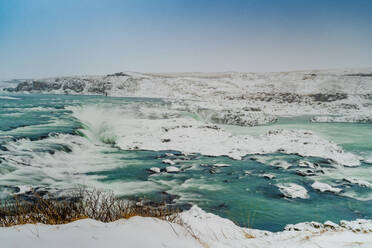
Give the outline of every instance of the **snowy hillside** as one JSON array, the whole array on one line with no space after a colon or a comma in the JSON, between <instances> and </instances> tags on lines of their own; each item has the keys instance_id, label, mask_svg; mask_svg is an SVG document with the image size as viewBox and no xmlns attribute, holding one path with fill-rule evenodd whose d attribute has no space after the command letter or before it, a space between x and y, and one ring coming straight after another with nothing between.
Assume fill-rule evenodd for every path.
<instances>
[{"instance_id":1,"label":"snowy hillside","mask_svg":"<svg viewBox=\"0 0 372 248\"><path fill-rule=\"evenodd\" d=\"M148 97L169 99L173 104L188 110L196 110L207 109L215 111L215 122L242 125L255 125L275 121L275 116L286 115L331 115L338 116L338 118L327 118L326 121L342 121L369 122L372 109L372 69L364 69L362 70L313 71L278 72L272 73L244 73L234 72L212 73L188 73L156 74L128 72L111 74L103 76L88 76L52 78L22 81L14 88L8 88L7 91L24 92L35 92L59 94L92 94L128 97ZM323 121L326 119L316 119L312 121Z\"/></svg>"}]
</instances>

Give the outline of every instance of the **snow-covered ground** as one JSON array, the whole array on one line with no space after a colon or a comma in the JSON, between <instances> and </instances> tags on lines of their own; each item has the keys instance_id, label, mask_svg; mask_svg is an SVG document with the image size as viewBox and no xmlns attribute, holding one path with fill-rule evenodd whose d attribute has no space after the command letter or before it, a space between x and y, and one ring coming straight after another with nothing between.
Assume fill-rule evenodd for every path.
<instances>
[{"instance_id":1,"label":"snow-covered ground","mask_svg":"<svg viewBox=\"0 0 372 248\"><path fill-rule=\"evenodd\" d=\"M341 221L339 225L329 221L323 224L314 222L291 225L287 225L284 231L275 233L247 228L238 227L231 221L206 212L195 206L188 211L181 213L180 217L182 225L157 219L142 217L133 217L127 220L121 220L109 223L104 223L89 219L85 219L62 225L53 225L31 224L4 228L0 228L1 247L16 247L39 248L48 247L63 248L67 247L74 248L88 247L92 248L111 247L125 247L129 248L144 247L180 247L191 248L195 247L226 248L236 247L263 248L297 248L301 247L312 248L323 248L357 247L368 248L372 247L372 221L357 220L349 222Z\"/></svg>"},{"instance_id":2,"label":"snow-covered ground","mask_svg":"<svg viewBox=\"0 0 372 248\"><path fill-rule=\"evenodd\" d=\"M273 73L244 73L238 72L153 74L132 72L118 73L102 76L87 76L65 77L29 80L22 80L13 91L20 92L33 92L67 94L92 94L129 97L146 97L165 98L187 110L207 110L212 111L211 117L215 122L242 125L255 125L275 121L275 116L288 115L335 115L342 116L331 121L359 121L361 117L372 116L372 68L368 69L352 69L344 70L277 72ZM315 120L324 121L324 118ZM361 119L366 122L366 117Z\"/></svg>"}]
</instances>

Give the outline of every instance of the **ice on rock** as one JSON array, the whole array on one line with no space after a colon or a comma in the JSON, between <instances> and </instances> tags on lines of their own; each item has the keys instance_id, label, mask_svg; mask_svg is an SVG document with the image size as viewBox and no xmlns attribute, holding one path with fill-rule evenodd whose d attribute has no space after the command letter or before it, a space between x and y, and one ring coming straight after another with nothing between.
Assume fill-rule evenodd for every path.
<instances>
[{"instance_id":1,"label":"ice on rock","mask_svg":"<svg viewBox=\"0 0 372 248\"><path fill-rule=\"evenodd\" d=\"M173 165L174 165L177 163L169 159L166 159L161 162L168 164Z\"/></svg>"},{"instance_id":2,"label":"ice on rock","mask_svg":"<svg viewBox=\"0 0 372 248\"><path fill-rule=\"evenodd\" d=\"M312 163L307 161L300 161L299 163L299 167L301 167L314 168L312 169L316 168L315 164Z\"/></svg>"},{"instance_id":3,"label":"ice on rock","mask_svg":"<svg viewBox=\"0 0 372 248\"><path fill-rule=\"evenodd\" d=\"M324 227L328 229L336 230L340 228L341 227L337 224L331 221L327 221L325 222L324 223Z\"/></svg>"},{"instance_id":4,"label":"ice on rock","mask_svg":"<svg viewBox=\"0 0 372 248\"><path fill-rule=\"evenodd\" d=\"M149 170L150 172L155 173L160 173L161 172L160 168L156 167L151 167Z\"/></svg>"},{"instance_id":5,"label":"ice on rock","mask_svg":"<svg viewBox=\"0 0 372 248\"><path fill-rule=\"evenodd\" d=\"M32 191L33 189L33 187L28 185L20 185L16 187L20 190L16 193L19 194L24 194Z\"/></svg>"},{"instance_id":6,"label":"ice on rock","mask_svg":"<svg viewBox=\"0 0 372 248\"><path fill-rule=\"evenodd\" d=\"M322 192L326 192L339 193L343 190L342 189L336 188L331 186L331 185L324 183L316 181L317 182L315 182L311 185L312 187L313 188Z\"/></svg>"},{"instance_id":7,"label":"ice on rock","mask_svg":"<svg viewBox=\"0 0 372 248\"><path fill-rule=\"evenodd\" d=\"M212 166L214 167L229 167L232 165L228 164L221 163L217 163Z\"/></svg>"},{"instance_id":8,"label":"ice on rock","mask_svg":"<svg viewBox=\"0 0 372 248\"><path fill-rule=\"evenodd\" d=\"M262 177L266 178L271 180L271 179L275 178L275 175L266 173L267 174L263 174Z\"/></svg>"},{"instance_id":9,"label":"ice on rock","mask_svg":"<svg viewBox=\"0 0 372 248\"><path fill-rule=\"evenodd\" d=\"M180 172L180 169L174 166L168 166L165 168L166 172L171 173L176 173Z\"/></svg>"},{"instance_id":10,"label":"ice on rock","mask_svg":"<svg viewBox=\"0 0 372 248\"><path fill-rule=\"evenodd\" d=\"M291 198L300 198L305 199L309 198L309 196L306 189L303 187L297 184L293 183L284 183L282 184L278 184L277 186L282 194L286 197Z\"/></svg>"},{"instance_id":11,"label":"ice on rock","mask_svg":"<svg viewBox=\"0 0 372 248\"><path fill-rule=\"evenodd\" d=\"M289 231L306 231L314 233L319 232L324 227L323 224L317 222L311 221L313 222L306 222L294 224L290 224L285 226L284 230Z\"/></svg>"},{"instance_id":12,"label":"ice on rock","mask_svg":"<svg viewBox=\"0 0 372 248\"><path fill-rule=\"evenodd\" d=\"M362 187L372 188L372 184L366 181L360 179L354 178L343 178L344 181L352 184L358 185Z\"/></svg>"},{"instance_id":13,"label":"ice on rock","mask_svg":"<svg viewBox=\"0 0 372 248\"><path fill-rule=\"evenodd\" d=\"M357 220L351 221L343 221L345 220L340 221L340 226L346 229L351 230L355 232L372 233L372 220L358 219Z\"/></svg>"}]
</instances>

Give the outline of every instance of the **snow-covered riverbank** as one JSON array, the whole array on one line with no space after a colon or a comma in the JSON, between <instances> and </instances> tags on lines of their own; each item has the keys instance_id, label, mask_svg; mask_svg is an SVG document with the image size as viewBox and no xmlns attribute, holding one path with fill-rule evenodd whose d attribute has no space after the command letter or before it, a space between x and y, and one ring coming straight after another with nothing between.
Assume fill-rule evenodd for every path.
<instances>
[{"instance_id":1,"label":"snow-covered riverbank","mask_svg":"<svg viewBox=\"0 0 372 248\"><path fill-rule=\"evenodd\" d=\"M37 248L50 247L61 248L88 247L92 248L109 247L126 247L130 248L139 247L192 247L229 248L233 247L282 248L314 247L318 248L361 247L368 248L372 246L372 221L358 220L349 222L341 221L340 225L330 222L322 224L314 222L289 225L281 232L274 233L266 231L238 227L231 221L206 212L195 206L193 208L180 214L182 225L147 217L133 217L127 220L121 220L109 223L104 223L89 219L85 219L63 225L57 225L53 226L37 224L0 228L1 247L20 247Z\"/></svg>"}]
</instances>

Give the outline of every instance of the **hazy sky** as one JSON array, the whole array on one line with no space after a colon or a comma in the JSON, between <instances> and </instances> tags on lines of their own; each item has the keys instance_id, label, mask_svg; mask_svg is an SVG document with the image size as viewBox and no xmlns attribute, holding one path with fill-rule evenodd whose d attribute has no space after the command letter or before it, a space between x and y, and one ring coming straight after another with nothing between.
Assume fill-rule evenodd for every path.
<instances>
[{"instance_id":1,"label":"hazy sky","mask_svg":"<svg viewBox=\"0 0 372 248\"><path fill-rule=\"evenodd\" d=\"M100 74L122 71L165 72L186 71L273 71L357 67L372 67L372 0L241 0L204 0L131 0L0 0L0 78L23 78L65 75Z\"/></svg>"}]
</instances>

